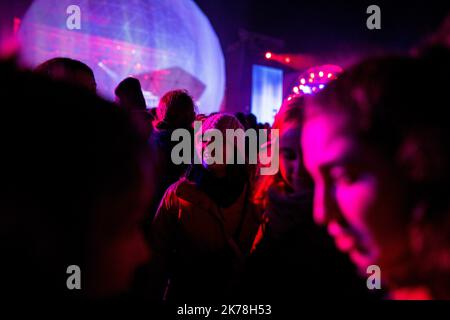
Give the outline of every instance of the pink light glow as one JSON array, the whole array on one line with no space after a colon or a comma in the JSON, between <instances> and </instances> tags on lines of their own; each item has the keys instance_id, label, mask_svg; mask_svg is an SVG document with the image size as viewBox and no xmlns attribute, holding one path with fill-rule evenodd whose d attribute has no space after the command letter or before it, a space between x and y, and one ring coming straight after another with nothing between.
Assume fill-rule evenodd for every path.
<instances>
[{"instance_id":1,"label":"pink light glow","mask_svg":"<svg viewBox=\"0 0 450 320\"><path fill-rule=\"evenodd\" d=\"M17 34L18 31L20 27L21 21L21 19L20 18L14 17L13 24L13 33L16 34Z\"/></svg>"}]
</instances>

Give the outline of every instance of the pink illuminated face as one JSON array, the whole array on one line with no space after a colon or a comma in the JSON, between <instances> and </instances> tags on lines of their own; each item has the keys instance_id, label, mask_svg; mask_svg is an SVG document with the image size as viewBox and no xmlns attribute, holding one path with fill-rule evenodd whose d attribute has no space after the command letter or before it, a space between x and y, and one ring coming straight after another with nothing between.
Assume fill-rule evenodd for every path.
<instances>
[{"instance_id":1,"label":"pink illuminated face","mask_svg":"<svg viewBox=\"0 0 450 320\"><path fill-rule=\"evenodd\" d=\"M288 122L283 125L280 130L280 137L279 139L280 143L279 148L280 173L283 179L290 188L295 191L300 191L306 188L311 189L312 185L309 176L304 167L301 150L300 143L301 128L299 124L295 122Z\"/></svg>"},{"instance_id":2,"label":"pink illuminated face","mask_svg":"<svg viewBox=\"0 0 450 320\"><path fill-rule=\"evenodd\" d=\"M375 264L380 266L385 275L399 271L402 259L407 255L406 226L408 220L405 216L404 189L393 166L378 152L368 146L361 144L351 131L351 122L345 117L338 114L325 115L321 114L307 121L303 129L302 142L305 165L312 176L315 183L314 208L314 218L316 222L327 226L329 234L333 237L338 249L349 254L352 260L365 275L368 265Z\"/></svg>"}]
</instances>

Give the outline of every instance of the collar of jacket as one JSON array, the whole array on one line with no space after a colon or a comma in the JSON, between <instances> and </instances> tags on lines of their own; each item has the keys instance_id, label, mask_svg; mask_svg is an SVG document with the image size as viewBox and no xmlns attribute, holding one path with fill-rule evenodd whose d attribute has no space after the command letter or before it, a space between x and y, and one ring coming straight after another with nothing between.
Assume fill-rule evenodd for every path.
<instances>
[{"instance_id":1,"label":"collar of jacket","mask_svg":"<svg viewBox=\"0 0 450 320\"><path fill-rule=\"evenodd\" d=\"M192 204L199 208L207 211L213 214L222 223L224 222L219 210L218 206L210 199L206 193L198 189L194 182L190 181L186 178L182 177L175 191L175 194L180 201L184 201Z\"/></svg>"}]
</instances>

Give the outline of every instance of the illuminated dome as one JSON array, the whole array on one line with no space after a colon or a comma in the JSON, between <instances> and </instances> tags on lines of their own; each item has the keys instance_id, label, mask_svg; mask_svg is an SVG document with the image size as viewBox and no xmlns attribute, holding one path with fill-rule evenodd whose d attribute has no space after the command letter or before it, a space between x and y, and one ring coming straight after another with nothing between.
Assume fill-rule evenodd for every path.
<instances>
[{"instance_id":1,"label":"illuminated dome","mask_svg":"<svg viewBox=\"0 0 450 320\"><path fill-rule=\"evenodd\" d=\"M126 77L132 75L140 79L148 103L151 107L165 91L177 88L187 88L198 104L200 112L207 113L218 111L224 95L225 79L225 71L223 54L217 36L206 17L192 0L77 0L76 4L81 10L81 29L70 30L65 23L71 15L66 9L75 2L70 0L35 0L23 19L19 34L22 42L24 62L33 67L48 59L58 56L64 56L83 61L93 69L97 81L99 93L112 99L115 86Z\"/></svg>"}]
</instances>

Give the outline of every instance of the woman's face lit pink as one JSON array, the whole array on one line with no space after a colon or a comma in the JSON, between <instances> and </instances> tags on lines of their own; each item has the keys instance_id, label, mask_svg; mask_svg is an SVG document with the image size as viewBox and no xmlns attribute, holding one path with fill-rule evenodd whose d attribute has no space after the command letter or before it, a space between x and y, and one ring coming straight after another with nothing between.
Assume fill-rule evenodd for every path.
<instances>
[{"instance_id":1,"label":"woman's face lit pink","mask_svg":"<svg viewBox=\"0 0 450 320\"><path fill-rule=\"evenodd\" d=\"M365 273L368 265L376 264L386 271L398 269L398 263L407 252L405 211L403 189L393 166L378 152L366 146L361 145L351 131L351 124L346 117L334 113L334 115L319 115L307 121L303 129L302 142L305 165L312 176L315 183L314 208L314 217L317 223L327 225L329 234L335 239L336 246L342 251L348 253L353 262L359 267L360 271Z\"/></svg>"},{"instance_id":2,"label":"woman's face lit pink","mask_svg":"<svg viewBox=\"0 0 450 320\"><path fill-rule=\"evenodd\" d=\"M280 173L283 179L288 185L291 188L295 191L299 191L312 188L309 176L304 167L300 144L301 126L295 122L288 122L283 125L280 130L280 136L279 140L280 142L279 149Z\"/></svg>"}]
</instances>

